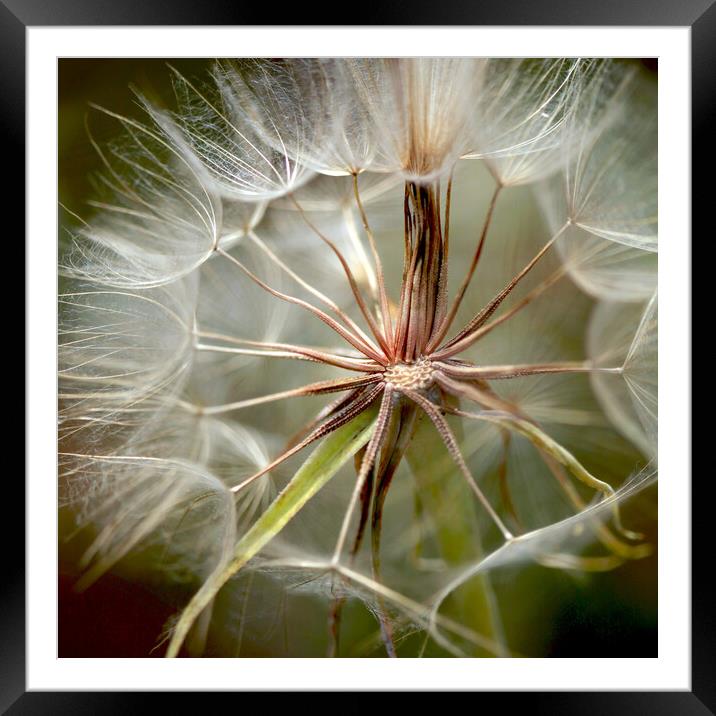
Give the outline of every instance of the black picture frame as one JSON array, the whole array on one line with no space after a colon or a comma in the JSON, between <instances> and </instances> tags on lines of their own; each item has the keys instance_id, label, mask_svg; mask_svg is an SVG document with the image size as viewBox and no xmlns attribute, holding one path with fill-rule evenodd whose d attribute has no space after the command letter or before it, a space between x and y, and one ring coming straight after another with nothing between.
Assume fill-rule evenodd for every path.
<instances>
[{"instance_id":1,"label":"black picture frame","mask_svg":"<svg viewBox=\"0 0 716 716\"><path fill-rule=\"evenodd\" d=\"M705 227L713 181L714 121L716 117L716 3L712 0L599 0L518 0L469 3L465 0L441 0L438 11L424 0L367 6L361 18L365 25L404 25L408 17L414 25L637 26L676 26L691 27L692 99L692 146L700 148L692 157L692 225ZM25 30L31 26L152 25L264 25L276 9L235 3L230 0L207 0L203 2L147 0L0 0L0 120L7 177L17 177L4 188L7 205L20 207L26 185L18 179L24 175L25 83ZM691 692L640 692L480 693L478 705L482 710L491 702L503 709L525 707L532 714L683 714L716 714L715 595L709 579L713 539L709 534L712 482L708 474L692 483L693 547ZM0 712L13 714L128 713L166 705L167 694L48 692L25 692L25 561L19 549L5 549L0 586ZM331 11L312 13L313 22L307 23L307 8L302 4L281 9L284 25L326 25L332 22L315 22L315 18L332 19ZM6 506L24 503L24 487L17 481L5 480ZM339 709L351 713L374 708L364 693ZM14 545L19 526L3 522L6 546ZM277 708L280 694L271 695L271 708ZM690 237L669 237L686 243ZM191 709L186 693L180 696Z\"/></svg>"}]
</instances>

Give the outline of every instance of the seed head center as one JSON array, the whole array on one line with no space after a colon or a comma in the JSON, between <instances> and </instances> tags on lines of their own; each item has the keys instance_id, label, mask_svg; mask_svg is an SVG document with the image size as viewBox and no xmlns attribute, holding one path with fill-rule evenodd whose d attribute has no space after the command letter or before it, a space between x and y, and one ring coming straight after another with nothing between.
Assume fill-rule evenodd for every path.
<instances>
[{"instance_id":1,"label":"seed head center","mask_svg":"<svg viewBox=\"0 0 716 716\"><path fill-rule=\"evenodd\" d=\"M430 387L433 382L433 375L434 371L430 360L423 358L419 358L415 363L398 363L387 367L384 372L384 380L396 389L419 390L424 390Z\"/></svg>"}]
</instances>

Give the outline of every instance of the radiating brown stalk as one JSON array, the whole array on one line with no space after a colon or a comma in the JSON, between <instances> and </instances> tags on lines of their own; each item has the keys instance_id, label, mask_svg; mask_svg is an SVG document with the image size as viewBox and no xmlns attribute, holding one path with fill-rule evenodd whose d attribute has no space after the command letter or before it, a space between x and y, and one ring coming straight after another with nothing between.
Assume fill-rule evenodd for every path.
<instances>
[{"instance_id":1,"label":"radiating brown stalk","mask_svg":"<svg viewBox=\"0 0 716 716\"><path fill-rule=\"evenodd\" d=\"M373 434L369 442L362 460L356 481L355 487L333 552L333 562L337 563L343 550L353 511L365 481L383 445L383 441L387 433L393 409L392 401L394 390L388 386L384 386L380 409Z\"/></svg>"},{"instance_id":2,"label":"radiating brown stalk","mask_svg":"<svg viewBox=\"0 0 716 716\"><path fill-rule=\"evenodd\" d=\"M368 357L385 364L385 360L381 355L376 346L367 344L355 336L348 330L340 325L336 321L321 310L301 299L284 293L270 287L253 273L242 263L220 248L216 250L234 263L254 282L269 293L282 300L302 307L311 312L359 351Z\"/></svg>"},{"instance_id":3,"label":"radiating brown stalk","mask_svg":"<svg viewBox=\"0 0 716 716\"><path fill-rule=\"evenodd\" d=\"M455 462L471 488L506 540L512 539L512 535L480 489L465 462L455 438L447 422L438 408L426 398L418 393L411 391L405 391L406 395L422 409L432 421L446 446L450 455Z\"/></svg>"},{"instance_id":4,"label":"radiating brown stalk","mask_svg":"<svg viewBox=\"0 0 716 716\"><path fill-rule=\"evenodd\" d=\"M372 230L370 228L367 216L360 198L358 183L358 174L353 174L353 187L356 202L368 240L375 265L379 294L381 315L382 319L384 335L388 349L388 357L393 359L391 348L393 344L393 332L387 295L383 268Z\"/></svg>"},{"instance_id":5,"label":"radiating brown stalk","mask_svg":"<svg viewBox=\"0 0 716 716\"><path fill-rule=\"evenodd\" d=\"M336 354L313 348L290 344L247 340L210 332L198 331L194 334L198 337L209 338L239 345L248 345L263 349L272 350L294 355L298 358L302 357L309 360L355 371L368 372L374 372L378 369L380 364L370 360L353 358ZM214 346L204 345L203 350L217 350L221 346Z\"/></svg>"},{"instance_id":6,"label":"radiating brown stalk","mask_svg":"<svg viewBox=\"0 0 716 716\"><path fill-rule=\"evenodd\" d=\"M309 433L309 435L294 446L287 450L259 471L232 488L232 492L238 492L263 475L267 473L292 456L317 440L333 432L369 407L382 391L381 386L377 386L360 395L353 401L337 412L319 426Z\"/></svg>"},{"instance_id":7,"label":"radiating brown stalk","mask_svg":"<svg viewBox=\"0 0 716 716\"><path fill-rule=\"evenodd\" d=\"M515 378L524 376L557 373L616 372L611 368L597 368L589 361L533 364L469 367L449 364L441 361L435 361L435 365L443 372L452 377L471 379L493 380Z\"/></svg>"},{"instance_id":8,"label":"radiating brown stalk","mask_svg":"<svg viewBox=\"0 0 716 716\"><path fill-rule=\"evenodd\" d=\"M306 281L288 266L252 231L248 235L251 240L275 263L296 282L330 308L343 322L348 327L358 336L369 345L371 340L360 327L331 299L325 295Z\"/></svg>"},{"instance_id":9,"label":"radiating brown stalk","mask_svg":"<svg viewBox=\"0 0 716 716\"><path fill-rule=\"evenodd\" d=\"M352 568L356 557L360 549L368 520L373 491L374 475L374 470L370 470L367 478L360 493L360 511L358 525L350 551L348 564ZM329 618L329 646L327 656L332 658L339 656L340 640L340 628L343 608L346 601L346 596L334 596ZM354 460L356 472L360 472L360 466L365 456L366 445L354 455Z\"/></svg>"},{"instance_id":10,"label":"radiating brown stalk","mask_svg":"<svg viewBox=\"0 0 716 716\"><path fill-rule=\"evenodd\" d=\"M303 209L292 194L291 196L293 202L298 209L300 214L306 223L314 232L333 252L338 259L347 278L357 305L382 349L387 355L390 351L389 348L371 312L366 305L366 304L356 280L345 258L335 244L322 233L308 217Z\"/></svg>"},{"instance_id":11,"label":"radiating brown stalk","mask_svg":"<svg viewBox=\"0 0 716 716\"><path fill-rule=\"evenodd\" d=\"M412 440L416 425L417 411L414 405L403 401L395 428L395 438L387 444L378 470L373 498L371 522L371 561L374 580L381 582L380 555L380 546L383 506L392 480ZM391 627L389 621L385 617L386 608L378 594L379 616L380 626L384 645L389 656L395 657L394 641Z\"/></svg>"},{"instance_id":12,"label":"radiating brown stalk","mask_svg":"<svg viewBox=\"0 0 716 716\"><path fill-rule=\"evenodd\" d=\"M346 407L356 399L360 394L364 392L365 388L358 388L342 396L322 408L314 418L304 425L288 439L285 445L286 450L292 448L321 423L342 408Z\"/></svg>"},{"instance_id":13,"label":"radiating brown stalk","mask_svg":"<svg viewBox=\"0 0 716 716\"><path fill-rule=\"evenodd\" d=\"M552 274L549 278L542 282L508 310L503 313L489 322L484 324L479 328L472 332L471 339L476 341L483 337L500 325L516 315L520 311L541 295L559 280L566 275L566 269L560 268Z\"/></svg>"},{"instance_id":14,"label":"radiating brown stalk","mask_svg":"<svg viewBox=\"0 0 716 716\"><path fill-rule=\"evenodd\" d=\"M298 388L288 390L222 405L217 405L201 409L202 414L208 415L233 411L261 404L282 400L289 398L314 395L325 393L339 392L376 383L381 379L377 375L372 375L315 382Z\"/></svg>"},{"instance_id":15,"label":"radiating brown stalk","mask_svg":"<svg viewBox=\"0 0 716 716\"><path fill-rule=\"evenodd\" d=\"M453 322L458 311L467 289L471 282L478 264L482 255L487 235L492 219L496 203L503 185L498 184L495 189L491 198L481 232L474 255L467 273L454 299L449 311L441 323L439 328L427 346L427 350L431 352L442 340L445 336Z\"/></svg>"},{"instance_id":16,"label":"radiating brown stalk","mask_svg":"<svg viewBox=\"0 0 716 716\"><path fill-rule=\"evenodd\" d=\"M435 321L437 326L441 326L445 318L447 307L447 298L449 267L449 250L450 218L452 202L453 172L451 171L447 184L445 214L443 233L443 259L438 280L437 295L437 302L435 316ZM438 204L438 216L440 213L440 209Z\"/></svg>"},{"instance_id":17,"label":"radiating brown stalk","mask_svg":"<svg viewBox=\"0 0 716 716\"><path fill-rule=\"evenodd\" d=\"M570 223L566 223L542 248L514 278L456 335L435 352L434 356L441 358L451 357L463 351L478 339L473 337L474 332L484 324L518 284L534 267L553 245Z\"/></svg>"},{"instance_id":18,"label":"radiating brown stalk","mask_svg":"<svg viewBox=\"0 0 716 716\"><path fill-rule=\"evenodd\" d=\"M545 451L565 465L575 478L592 489L602 493L605 498L612 498L616 495L614 489L607 483L598 479L585 469L578 460L561 446L555 443L533 422L511 414L488 413L477 414L458 409L450 408L449 412L459 416L503 424L527 437L541 452ZM619 505L615 502L612 506L612 513L616 529L628 539L637 540L643 539L643 535L624 529L621 523Z\"/></svg>"}]
</instances>

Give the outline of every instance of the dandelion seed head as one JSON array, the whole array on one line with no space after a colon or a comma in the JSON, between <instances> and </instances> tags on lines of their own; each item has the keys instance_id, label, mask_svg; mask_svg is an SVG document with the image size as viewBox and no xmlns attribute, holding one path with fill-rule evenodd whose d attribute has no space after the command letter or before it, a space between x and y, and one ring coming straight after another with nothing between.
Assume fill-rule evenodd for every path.
<instances>
[{"instance_id":1,"label":"dandelion seed head","mask_svg":"<svg viewBox=\"0 0 716 716\"><path fill-rule=\"evenodd\" d=\"M512 653L491 574L528 563L573 572L599 572L648 555L650 548L621 522L621 505L651 484L656 452L656 162L654 89L623 62L593 59L322 59L217 60L207 82L171 70L176 105L161 110L140 96L142 122L103 109L125 137L98 149L100 193L85 224L73 231L60 270L60 504L75 520L83 554L76 568L83 588L111 570L169 589L183 608L169 630L168 655L272 654L505 655ZM373 629L345 620L359 608L366 611Z\"/></svg>"}]
</instances>

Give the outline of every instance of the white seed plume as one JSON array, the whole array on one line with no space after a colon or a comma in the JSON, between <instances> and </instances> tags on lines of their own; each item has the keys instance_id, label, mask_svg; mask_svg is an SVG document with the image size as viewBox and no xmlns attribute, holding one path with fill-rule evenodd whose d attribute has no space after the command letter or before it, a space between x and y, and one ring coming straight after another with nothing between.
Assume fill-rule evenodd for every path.
<instances>
[{"instance_id":1,"label":"white seed plume","mask_svg":"<svg viewBox=\"0 0 716 716\"><path fill-rule=\"evenodd\" d=\"M657 344L658 300L656 292L647 304L626 305L612 302L602 302L595 310L589 326L588 345L592 358L600 365L619 368L619 375L594 374L592 378L596 393L613 423L647 455L655 460L657 451Z\"/></svg>"},{"instance_id":2,"label":"white seed plume","mask_svg":"<svg viewBox=\"0 0 716 716\"><path fill-rule=\"evenodd\" d=\"M584 132L582 126L570 127L572 146L564 177L567 214L572 223L597 236L645 251L657 251L657 145L656 90L653 85L633 79L622 81L609 105L608 120L594 133ZM587 96L578 99L590 107L600 100Z\"/></svg>"},{"instance_id":3,"label":"white seed plume","mask_svg":"<svg viewBox=\"0 0 716 716\"><path fill-rule=\"evenodd\" d=\"M93 142L100 155L103 169L97 180L104 199L92 202L98 212L93 220L80 229L73 242L73 250L65 260L64 273L93 281L102 280L113 286L145 288L173 281L193 271L210 256L217 243L221 229L222 205L216 189L198 170L196 161L177 139L177 130L165 114L147 107L150 123L144 124L105 110L124 130L123 138L103 149Z\"/></svg>"},{"instance_id":4,"label":"white seed plume","mask_svg":"<svg viewBox=\"0 0 716 716\"><path fill-rule=\"evenodd\" d=\"M481 86L486 62L481 60L437 58L408 60L392 59L350 61L349 67L356 90L368 109L370 122L374 125L380 144L374 160L369 167L375 171L400 172L406 179L422 182L433 180L449 172L459 157L468 150L469 130L475 98Z\"/></svg>"}]
</instances>

